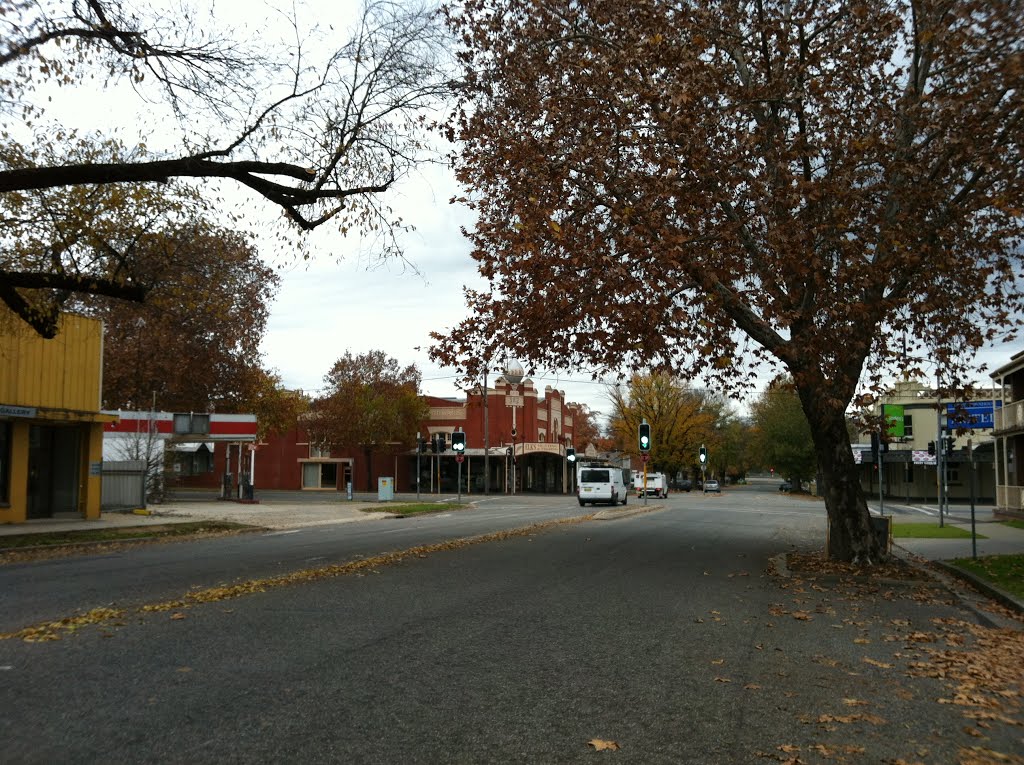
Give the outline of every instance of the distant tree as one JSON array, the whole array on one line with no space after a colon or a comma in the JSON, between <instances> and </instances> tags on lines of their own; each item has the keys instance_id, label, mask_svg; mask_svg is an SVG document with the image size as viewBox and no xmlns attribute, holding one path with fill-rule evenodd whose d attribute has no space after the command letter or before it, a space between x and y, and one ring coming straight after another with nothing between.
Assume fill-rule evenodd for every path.
<instances>
[{"instance_id":1,"label":"distant tree","mask_svg":"<svg viewBox=\"0 0 1024 765\"><path fill-rule=\"evenodd\" d=\"M241 186L279 208L296 229L309 231L332 220L342 235L352 232L386 238L379 257L398 254L393 234L405 225L380 199L396 182L429 156L425 115L448 92L443 27L433 10L416 4L373 0L364 5L348 38L335 29L301 28L296 6L280 18L294 25L294 45L286 51L269 36L262 40L250 30L235 32L217 15L223 7L143 6L119 0L0 0L4 34L0 40L0 230L5 242L0 258L0 300L45 338L54 336L58 310L74 294L98 294L139 301L156 285L131 268L131 240L115 234L86 241L46 234L56 228L75 228L75 211L48 205L46 191L72 190L82 198L102 198L113 216L149 185L185 180L196 183L212 206L224 206L222 181ZM148 114L167 118L154 131L153 146L143 138L131 146L51 122L51 107L61 105L65 93L89 93L96 89L141 96L136 127L144 136Z\"/></svg>"},{"instance_id":2,"label":"distant tree","mask_svg":"<svg viewBox=\"0 0 1024 765\"><path fill-rule=\"evenodd\" d=\"M261 440L272 434L282 434L297 427L303 415L309 410L311 403L310 397L300 390L290 390L284 387L279 374L261 369L254 369L246 376L238 398L240 409L246 413L256 414L257 420L257 436Z\"/></svg>"},{"instance_id":3,"label":"distant tree","mask_svg":"<svg viewBox=\"0 0 1024 765\"><path fill-rule=\"evenodd\" d=\"M790 379L784 377L774 380L752 405L751 411L754 428L754 445L760 465L766 468L773 468L780 475L790 479L795 489L803 481L807 481L815 477L817 470L817 457L811 430L797 394Z\"/></svg>"},{"instance_id":4,"label":"distant tree","mask_svg":"<svg viewBox=\"0 0 1024 765\"><path fill-rule=\"evenodd\" d=\"M602 435L598 426L596 414L585 404L579 404L573 418L573 439L577 449L583 449L589 444L596 444Z\"/></svg>"},{"instance_id":5,"label":"distant tree","mask_svg":"<svg viewBox=\"0 0 1024 765\"><path fill-rule=\"evenodd\" d=\"M704 378L715 391L744 392L764 362L791 375L812 432L829 520L829 555L869 563L886 555L875 536L846 432L845 413L862 383L877 388L884 374L917 369L933 361L953 380L964 379L981 344L1021 325L1024 303L1020 282L1024 228L1024 88L1022 84L1022 12L1020 2L902 0L633 3L592 0L468 0L448 6L464 76L460 107L449 122L449 135L462 141L456 172L479 219L470 239L487 289L467 292L468 320L437 335L434 359L461 366L473 350L512 352L531 364L549 368L644 369L662 365L685 379Z\"/></svg>"},{"instance_id":6,"label":"distant tree","mask_svg":"<svg viewBox=\"0 0 1024 765\"><path fill-rule=\"evenodd\" d=\"M753 429L749 423L726 407L720 421L716 434L717 447L710 455L712 465L719 477L737 479L744 477L751 466L751 444Z\"/></svg>"},{"instance_id":7,"label":"distant tree","mask_svg":"<svg viewBox=\"0 0 1024 765\"><path fill-rule=\"evenodd\" d=\"M666 373L634 374L624 392L619 386L609 387L608 394L613 408L610 422L611 430L617 446L624 453L639 457L638 428L644 418L650 424L652 443L650 469L673 475L681 471L690 475L696 465L700 444L712 444L715 439L716 425L722 412L722 406L704 391L696 390Z\"/></svg>"},{"instance_id":8,"label":"distant tree","mask_svg":"<svg viewBox=\"0 0 1024 765\"><path fill-rule=\"evenodd\" d=\"M262 263L251 243L242 235L214 228L199 219L172 230L146 234L135 243L135 267L156 285L143 305L95 296L73 305L104 322L104 354L103 403L108 408L238 412L250 411L267 374L261 367L259 347L265 332L270 302L280 282L276 274Z\"/></svg>"},{"instance_id":9,"label":"distant tree","mask_svg":"<svg viewBox=\"0 0 1024 765\"><path fill-rule=\"evenodd\" d=\"M416 432L429 413L429 408L420 394L421 375L415 364L404 367L381 351L372 351L356 356L348 352L335 363L325 377L325 393L313 401L306 423L311 441L339 448L361 448L366 458L367 489L372 481L372 459L375 451L392 451L410 448L415 444Z\"/></svg>"}]
</instances>

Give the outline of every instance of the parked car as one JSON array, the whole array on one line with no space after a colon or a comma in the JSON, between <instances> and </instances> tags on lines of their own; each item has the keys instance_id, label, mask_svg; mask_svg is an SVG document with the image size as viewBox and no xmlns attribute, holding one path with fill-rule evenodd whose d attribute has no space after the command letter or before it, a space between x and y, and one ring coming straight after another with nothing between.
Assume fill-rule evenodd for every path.
<instances>
[{"instance_id":1,"label":"parked car","mask_svg":"<svg viewBox=\"0 0 1024 765\"><path fill-rule=\"evenodd\" d=\"M691 479L678 479L680 480L675 480L670 483L670 488L676 490L690 492L693 487Z\"/></svg>"},{"instance_id":2,"label":"parked car","mask_svg":"<svg viewBox=\"0 0 1024 765\"><path fill-rule=\"evenodd\" d=\"M718 480L707 480L704 484L704 493L713 492L720 493L720 486Z\"/></svg>"},{"instance_id":3,"label":"parked car","mask_svg":"<svg viewBox=\"0 0 1024 765\"><path fill-rule=\"evenodd\" d=\"M779 487L779 491L784 492L790 492L792 489L792 485L790 481L784 481Z\"/></svg>"}]
</instances>

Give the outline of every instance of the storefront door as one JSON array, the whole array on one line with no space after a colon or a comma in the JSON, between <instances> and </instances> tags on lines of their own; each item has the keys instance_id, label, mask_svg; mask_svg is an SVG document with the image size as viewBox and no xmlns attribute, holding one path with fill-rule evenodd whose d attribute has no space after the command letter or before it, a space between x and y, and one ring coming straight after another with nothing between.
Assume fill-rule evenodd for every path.
<instances>
[{"instance_id":1,"label":"storefront door","mask_svg":"<svg viewBox=\"0 0 1024 765\"><path fill-rule=\"evenodd\" d=\"M27 518L49 518L61 514L77 514L81 464L80 460L82 435L81 430L75 427L59 426L31 425L29 436L29 463L27 495Z\"/></svg>"}]
</instances>

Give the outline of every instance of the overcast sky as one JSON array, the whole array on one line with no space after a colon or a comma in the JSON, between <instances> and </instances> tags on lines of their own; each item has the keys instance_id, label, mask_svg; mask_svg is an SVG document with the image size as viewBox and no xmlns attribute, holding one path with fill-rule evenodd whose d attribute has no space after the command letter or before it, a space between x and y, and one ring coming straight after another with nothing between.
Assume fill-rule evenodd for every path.
<instances>
[{"instance_id":1,"label":"overcast sky","mask_svg":"<svg viewBox=\"0 0 1024 765\"><path fill-rule=\"evenodd\" d=\"M448 170L430 167L421 176L407 179L388 201L417 229L402 238L407 259L421 272L417 274L397 264L368 268L373 252L363 252L360 243L325 230L316 236L317 258L281 272L282 287L275 302L262 348L266 364L280 373L287 386L311 392L322 388L324 376L333 362L348 350L354 355L380 349L403 365L415 363L422 373L424 393L445 397L462 397L453 370L439 367L429 361L430 332L451 328L467 316L462 290L464 286L485 287L469 254L469 243L459 226L472 227L473 218L464 207L448 203L457 189ZM607 384L592 381L587 370L566 374L541 371L532 378L541 392L547 385L565 391L570 400L583 403L595 410L607 410Z\"/></svg>"}]
</instances>

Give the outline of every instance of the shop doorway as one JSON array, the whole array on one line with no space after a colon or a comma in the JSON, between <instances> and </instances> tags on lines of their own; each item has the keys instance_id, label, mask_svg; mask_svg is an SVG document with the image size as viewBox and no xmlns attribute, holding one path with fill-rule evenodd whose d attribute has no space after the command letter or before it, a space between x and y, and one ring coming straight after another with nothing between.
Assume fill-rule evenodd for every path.
<instances>
[{"instance_id":1,"label":"shop doorway","mask_svg":"<svg viewBox=\"0 0 1024 765\"><path fill-rule=\"evenodd\" d=\"M60 426L31 425L29 435L29 449L27 499L27 518L32 519L79 515L78 503L81 468L82 431L76 427Z\"/></svg>"}]
</instances>

